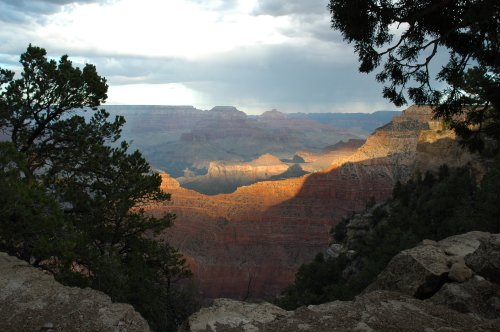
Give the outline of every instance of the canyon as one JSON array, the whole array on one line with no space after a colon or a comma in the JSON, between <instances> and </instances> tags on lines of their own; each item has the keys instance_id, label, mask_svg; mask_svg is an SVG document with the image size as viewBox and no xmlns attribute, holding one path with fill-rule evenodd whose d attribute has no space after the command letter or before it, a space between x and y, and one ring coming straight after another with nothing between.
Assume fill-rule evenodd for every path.
<instances>
[{"instance_id":1,"label":"canyon","mask_svg":"<svg viewBox=\"0 0 500 332\"><path fill-rule=\"evenodd\" d=\"M165 171L175 178L184 177L187 170L196 176L206 174L211 162L223 162L228 161L249 162L264 154L269 153L281 159L291 159L297 151L321 152L324 147L352 139L363 139L379 126L388 122L392 116L400 112L381 111L370 114L356 113L319 113L315 114L295 113L287 114L274 110L258 115L248 115L232 106L217 106L209 110L203 110L190 106L122 106L112 105L105 108L113 116L124 116L127 120L122 133L123 139L130 142L132 149L139 149L151 165L156 169Z\"/></svg>"},{"instance_id":2,"label":"canyon","mask_svg":"<svg viewBox=\"0 0 500 332\"><path fill-rule=\"evenodd\" d=\"M351 139L346 142L341 141L333 145L327 147L318 153L307 151L298 151L292 159L281 159L268 153L248 162L240 161L211 161L209 164L207 174L201 175L197 175L193 172L185 171L183 177L176 178L184 188L192 189L205 194L210 194L229 193L233 192L239 187L249 185L264 180L282 180L282 179L299 177L306 174L316 172L323 169L339 158L348 156L365 142L361 139Z\"/></svg>"},{"instance_id":3,"label":"canyon","mask_svg":"<svg viewBox=\"0 0 500 332\"><path fill-rule=\"evenodd\" d=\"M432 108L412 106L370 135L363 145L350 154L340 154L326 169L300 177L274 181L263 181L247 186L239 187L234 193L209 196L184 188L168 174L162 174L163 180L162 189L172 194L171 201L148 206L146 212L155 215L175 213L177 217L174 226L162 233L160 238L179 248L186 258L200 286L203 296L210 298L227 297L236 299L271 298L277 295L292 281L299 266L327 248L329 241L329 231L344 217L365 207L367 202L374 199L379 201L389 197L396 182L408 180L418 167L430 166L419 161L419 156L435 152L427 144L440 144L443 138L447 143L453 135L432 121ZM446 145L448 152L461 153L455 141ZM460 162L466 162L468 158L461 158Z\"/></svg>"},{"instance_id":4,"label":"canyon","mask_svg":"<svg viewBox=\"0 0 500 332\"><path fill-rule=\"evenodd\" d=\"M224 161L213 161L209 163L207 174L199 176L186 176L177 179L184 188L193 189L199 192L207 194L228 193L235 191L238 187L250 184L286 173L291 166L278 158L270 154L265 154L256 159L248 162Z\"/></svg>"}]
</instances>

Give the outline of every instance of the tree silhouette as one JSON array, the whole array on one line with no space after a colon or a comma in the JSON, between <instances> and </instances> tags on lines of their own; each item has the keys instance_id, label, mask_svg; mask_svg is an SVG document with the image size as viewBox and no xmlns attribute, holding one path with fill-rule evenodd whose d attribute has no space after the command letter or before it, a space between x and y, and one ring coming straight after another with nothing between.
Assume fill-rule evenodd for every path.
<instances>
[{"instance_id":1,"label":"tree silhouette","mask_svg":"<svg viewBox=\"0 0 500 332\"><path fill-rule=\"evenodd\" d=\"M391 1L387 0L330 0L330 6L332 27L340 31L347 42L353 43L360 62L359 71L369 73L381 67L375 78L385 84L382 94L397 106L405 105L409 99L417 104L428 104L436 106L435 111L436 117L446 120L472 149L482 149L484 145L484 136L500 140L500 3L495 0L460 1L456 0ZM442 59L446 53L446 60Z\"/></svg>"}]
</instances>

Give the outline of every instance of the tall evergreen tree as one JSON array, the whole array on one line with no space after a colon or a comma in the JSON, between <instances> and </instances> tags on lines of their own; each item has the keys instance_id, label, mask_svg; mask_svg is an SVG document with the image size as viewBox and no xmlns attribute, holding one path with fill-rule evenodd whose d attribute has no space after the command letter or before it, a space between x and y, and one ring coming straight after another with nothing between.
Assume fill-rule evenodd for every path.
<instances>
[{"instance_id":1,"label":"tall evergreen tree","mask_svg":"<svg viewBox=\"0 0 500 332\"><path fill-rule=\"evenodd\" d=\"M44 49L30 45L20 60L23 69L19 79L13 72L0 68L0 129L10 136L11 142L0 145L1 152L0 163L2 175L2 203L0 227L0 247L26 260L51 270L59 280L71 284L96 288L109 294L113 300L129 302L140 311L155 329L172 330L190 312L177 281L190 276L184 260L178 251L166 243L150 238L171 225L174 215L157 218L145 215L142 204L168 199L169 195L160 191L161 177L151 172L148 164L138 151L129 152L127 142L119 142L124 117L117 117L109 122L109 113L97 107L106 100L107 87L105 78L98 76L95 66L88 64L82 69L76 68L65 54L59 61L48 60ZM89 120L82 112L93 112Z\"/></svg>"}]
</instances>

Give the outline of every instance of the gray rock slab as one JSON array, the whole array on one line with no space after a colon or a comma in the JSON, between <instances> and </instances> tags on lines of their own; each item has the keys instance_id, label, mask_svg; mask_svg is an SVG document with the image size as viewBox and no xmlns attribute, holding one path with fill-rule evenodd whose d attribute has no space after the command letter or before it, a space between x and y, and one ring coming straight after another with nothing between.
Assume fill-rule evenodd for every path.
<instances>
[{"instance_id":1,"label":"gray rock slab","mask_svg":"<svg viewBox=\"0 0 500 332\"><path fill-rule=\"evenodd\" d=\"M101 292L90 289L84 289L64 286L55 281L51 275L33 267L27 263L4 253L0 253L0 331L117 331L121 332L132 331L149 331L149 326L139 313L137 313L131 305L119 303L113 303L108 296Z\"/></svg>"}]
</instances>

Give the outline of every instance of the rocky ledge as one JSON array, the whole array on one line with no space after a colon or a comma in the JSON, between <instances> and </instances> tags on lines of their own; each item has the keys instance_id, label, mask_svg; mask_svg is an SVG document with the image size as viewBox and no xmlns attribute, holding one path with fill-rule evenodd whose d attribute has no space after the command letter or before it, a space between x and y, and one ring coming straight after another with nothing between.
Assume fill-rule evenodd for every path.
<instances>
[{"instance_id":1,"label":"rocky ledge","mask_svg":"<svg viewBox=\"0 0 500 332\"><path fill-rule=\"evenodd\" d=\"M404 251L393 257L386 268L365 291L380 290L396 291L402 293L437 304L444 305L471 316L497 319L500 318L500 234L493 234L476 231L447 238L438 242L425 240L417 247Z\"/></svg>"},{"instance_id":2,"label":"rocky ledge","mask_svg":"<svg viewBox=\"0 0 500 332\"><path fill-rule=\"evenodd\" d=\"M55 281L51 275L33 267L27 263L4 253L0 253L0 331L117 331L121 332L132 331L149 331L149 327L146 321L135 311L131 305L119 303L112 303L108 296L100 292L90 289L83 289L64 286Z\"/></svg>"},{"instance_id":3,"label":"rocky ledge","mask_svg":"<svg viewBox=\"0 0 500 332\"><path fill-rule=\"evenodd\" d=\"M269 303L253 304L224 299L215 300L212 306L192 315L184 327L184 331L211 331L215 332L236 331L414 331L436 332L441 331L500 331L500 234L492 234L481 232L471 232L466 234L450 237L438 242L424 240L419 246L402 252L394 257L375 282L361 295L350 301L337 301L325 304L302 307L294 311L286 311Z\"/></svg>"}]
</instances>

